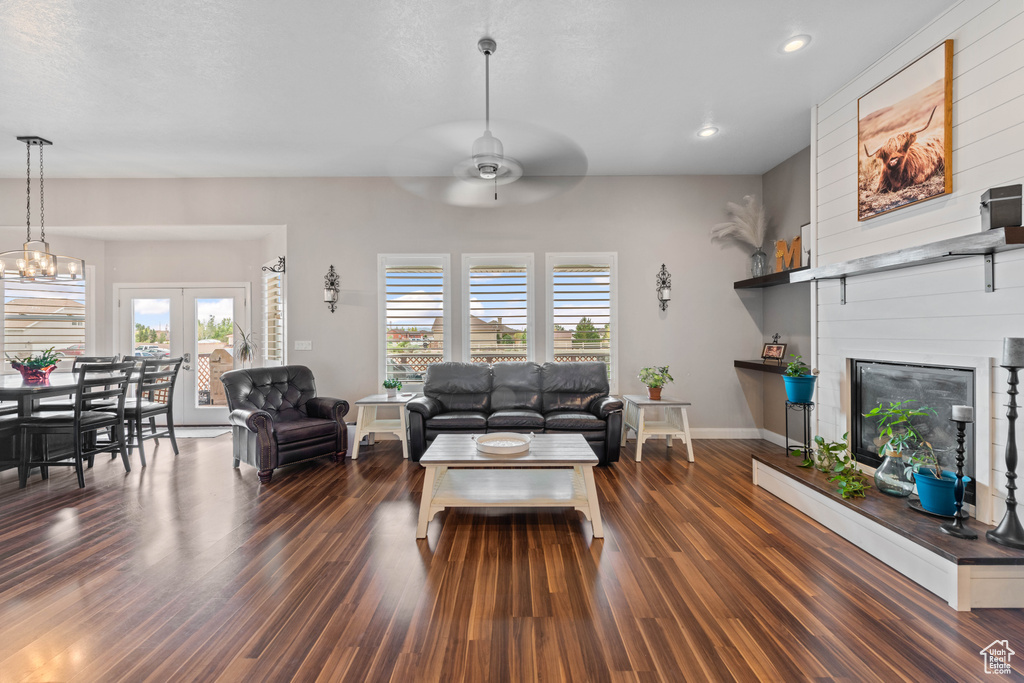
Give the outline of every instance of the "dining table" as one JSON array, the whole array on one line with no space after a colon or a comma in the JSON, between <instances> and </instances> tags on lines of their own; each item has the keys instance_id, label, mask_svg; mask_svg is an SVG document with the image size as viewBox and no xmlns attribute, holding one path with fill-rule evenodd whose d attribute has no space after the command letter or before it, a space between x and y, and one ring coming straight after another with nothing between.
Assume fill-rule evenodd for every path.
<instances>
[{"instance_id":1,"label":"dining table","mask_svg":"<svg viewBox=\"0 0 1024 683\"><path fill-rule=\"evenodd\" d=\"M0 402L16 402L19 419L30 416L41 399L55 397L74 395L78 380L77 374L69 372L61 373L52 373L49 377L47 382L42 384L29 384L25 382L20 374L12 374L0 375Z\"/></svg>"}]
</instances>

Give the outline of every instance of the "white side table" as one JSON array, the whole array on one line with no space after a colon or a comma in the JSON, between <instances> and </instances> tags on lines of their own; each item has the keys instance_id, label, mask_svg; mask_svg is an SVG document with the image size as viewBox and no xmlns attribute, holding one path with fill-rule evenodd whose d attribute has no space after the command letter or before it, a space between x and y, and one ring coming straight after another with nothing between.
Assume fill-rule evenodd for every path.
<instances>
[{"instance_id":1,"label":"white side table","mask_svg":"<svg viewBox=\"0 0 1024 683\"><path fill-rule=\"evenodd\" d=\"M637 436L635 460L641 462L643 442L652 436L665 436L668 447L672 447L672 437L677 436L683 439L687 449L689 462L694 462L694 455L687 414L687 408L691 403L663 396L661 400L654 400L642 395L624 395L623 399L625 406L625 416L620 445L626 445L628 429L633 429ZM664 410L664 419L660 421L646 421L645 416L645 409L659 408Z\"/></svg>"},{"instance_id":2,"label":"white side table","mask_svg":"<svg viewBox=\"0 0 1024 683\"><path fill-rule=\"evenodd\" d=\"M388 398L387 394L374 394L359 400L354 404L358 407L355 439L351 457L354 460L358 459L361 438L369 435L372 443L372 435L376 433L395 434L402 445L403 458L408 459L408 446L405 403L418 395L411 393ZM399 418L378 418L377 413L379 407L397 407L399 411Z\"/></svg>"}]
</instances>

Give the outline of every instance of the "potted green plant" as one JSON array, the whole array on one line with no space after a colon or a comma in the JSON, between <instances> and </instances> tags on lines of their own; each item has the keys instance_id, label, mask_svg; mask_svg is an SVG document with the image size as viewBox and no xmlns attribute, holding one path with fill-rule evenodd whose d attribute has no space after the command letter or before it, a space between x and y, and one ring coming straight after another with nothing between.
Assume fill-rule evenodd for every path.
<instances>
[{"instance_id":1,"label":"potted green plant","mask_svg":"<svg viewBox=\"0 0 1024 683\"><path fill-rule=\"evenodd\" d=\"M38 354L31 354L21 357L10 358L12 367L20 372L25 384L46 384L50 374L55 368L60 358L54 351L54 347L51 347Z\"/></svg>"},{"instance_id":2,"label":"potted green plant","mask_svg":"<svg viewBox=\"0 0 1024 683\"><path fill-rule=\"evenodd\" d=\"M924 442L925 447L915 452L910 458L914 468L913 477L916 484L922 507L926 510L935 514L950 517L956 513L956 498L955 494L956 474L951 471L942 470L933 449L928 443ZM965 484L971 480L965 475L963 479Z\"/></svg>"},{"instance_id":3,"label":"potted green plant","mask_svg":"<svg viewBox=\"0 0 1024 683\"><path fill-rule=\"evenodd\" d=\"M812 371L802 360L802 355L789 354L793 360L789 362L783 376L788 400L792 403L811 403L813 396L817 374L816 370Z\"/></svg>"},{"instance_id":4,"label":"potted green plant","mask_svg":"<svg viewBox=\"0 0 1024 683\"><path fill-rule=\"evenodd\" d=\"M389 397L396 397L398 391L402 388L402 384L400 380L391 378L385 380L382 384L386 391L386 395Z\"/></svg>"},{"instance_id":5,"label":"potted green plant","mask_svg":"<svg viewBox=\"0 0 1024 683\"><path fill-rule=\"evenodd\" d=\"M258 349L257 344L253 341L251 331L247 336L235 322L235 327L237 331L237 336L234 342L234 349L236 357L242 362L244 368L246 363L251 363L256 357Z\"/></svg>"},{"instance_id":6,"label":"potted green plant","mask_svg":"<svg viewBox=\"0 0 1024 683\"><path fill-rule=\"evenodd\" d=\"M906 460L916 449L922 448L930 452L931 448L913 423L912 418L935 414L935 410L926 406L914 407L915 399L882 402L863 416L878 419L879 433L879 452L882 457L882 463L875 471L875 482L878 489L884 493L898 497L906 497L911 494L914 484L910 465Z\"/></svg>"},{"instance_id":7,"label":"potted green plant","mask_svg":"<svg viewBox=\"0 0 1024 683\"><path fill-rule=\"evenodd\" d=\"M651 400L660 400L663 386L668 383L674 381L669 372L669 366L653 366L641 368L637 378L648 388L648 395Z\"/></svg>"}]
</instances>

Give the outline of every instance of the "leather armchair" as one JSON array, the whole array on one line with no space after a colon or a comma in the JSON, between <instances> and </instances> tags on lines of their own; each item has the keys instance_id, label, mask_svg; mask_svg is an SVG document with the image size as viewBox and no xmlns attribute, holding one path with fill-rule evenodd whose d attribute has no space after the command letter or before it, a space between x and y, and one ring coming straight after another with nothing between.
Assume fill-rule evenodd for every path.
<instances>
[{"instance_id":1,"label":"leather armchair","mask_svg":"<svg viewBox=\"0 0 1024 683\"><path fill-rule=\"evenodd\" d=\"M283 366L230 371L221 376L225 388L233 437L234 466L238 467L242 460L256 467L260 483L269 483L277 467L325 456L335 461L347 453L347 428L344 418L350 408L347 401L316 396L314 376L306 366Z\"/></svg>"}]
</instances>

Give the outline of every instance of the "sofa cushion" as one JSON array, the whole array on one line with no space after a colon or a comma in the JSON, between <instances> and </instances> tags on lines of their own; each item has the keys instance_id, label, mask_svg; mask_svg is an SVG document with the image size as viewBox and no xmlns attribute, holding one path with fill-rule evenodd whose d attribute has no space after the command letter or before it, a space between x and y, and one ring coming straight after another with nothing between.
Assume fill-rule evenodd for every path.
<instances>
[{"instance_id":1,"label":"sofa cushion","mask_svg":"<svg viewBox=\"0 0 1024 683\"><path fill-rule=\"evenodd\" d=\"M559 411L544 414L545 428L549 430L566 431L579 431L604 430L606 426L606 421L600 419L591 413L576 411Z\"/></svg>"},{"instance_id":2,"label":"sofa cushion","mask_svg":"<svg viewBox=\"0 0 1024 683\"><path fill-rule=\"evenodd\" d=\"M609 389L606 364L602 362L574 362L572 363L546 363L541 367L542 383L542 412L546 414L555 411L588 411L594 400L608 395Z\"/></svg>"},{"instance_id":3,"label":"sofa cushion","mask_svg":"<svg viewBox=\"0 0 1024 683\"><path fill-rule=\"evenodd\" d=\"M490 396L492 387L491 370L487 364L446 362L429 366L424 383L424 394L440 402L444 411L467 411L487 413L491 411Z\"/></svg>"},{"instance_id":4,"label":"sofa cushion","mask_svg":"<svg viewBox=\"0 0 1024 683\"><path fill-rule=\"evenodd\" d=\"M530 362L499 362L492 365L492 380L491 409L495 411L504 410L520 410L539 411L541 407L541 369L538 364Z\"/></svg>"},{"instance_id":5,"label":"sofa cushion","mask_svg":"<svg viewBox=\"0 0 1024 683\"><path fill-rule=\"evenodd\" d=\"M275 421L274 428L278 444L287 444L322 437L337 437L338 424L332 420L328 420L309 418L301 418L287 421Z\"/></svg>"},{"instance_id":6,"label":"sofa cushion","mask_svg":"<svg viewBox=\"0 0 1024 683\"><path fill-rule=\"evenodd\" d=\"M431 418L426 421L426 425L428 429L440 430L453 429L478 429L483 432L487 426L487 417L484 413L471 411L456 411L443 413Z\"/></svg>"},{"instance_id":7,"label":"sofa cushion","mask_svg":"<svg viewBox=\"0 0 1024 683\"><path fill-rule=\"evenodd\" d=\"M538 412L531 410L501 410L493 413L488 417L487 422L488 428L518 428L543 429L545 422L544 417Z\"/></svg>"}]
</instances>

